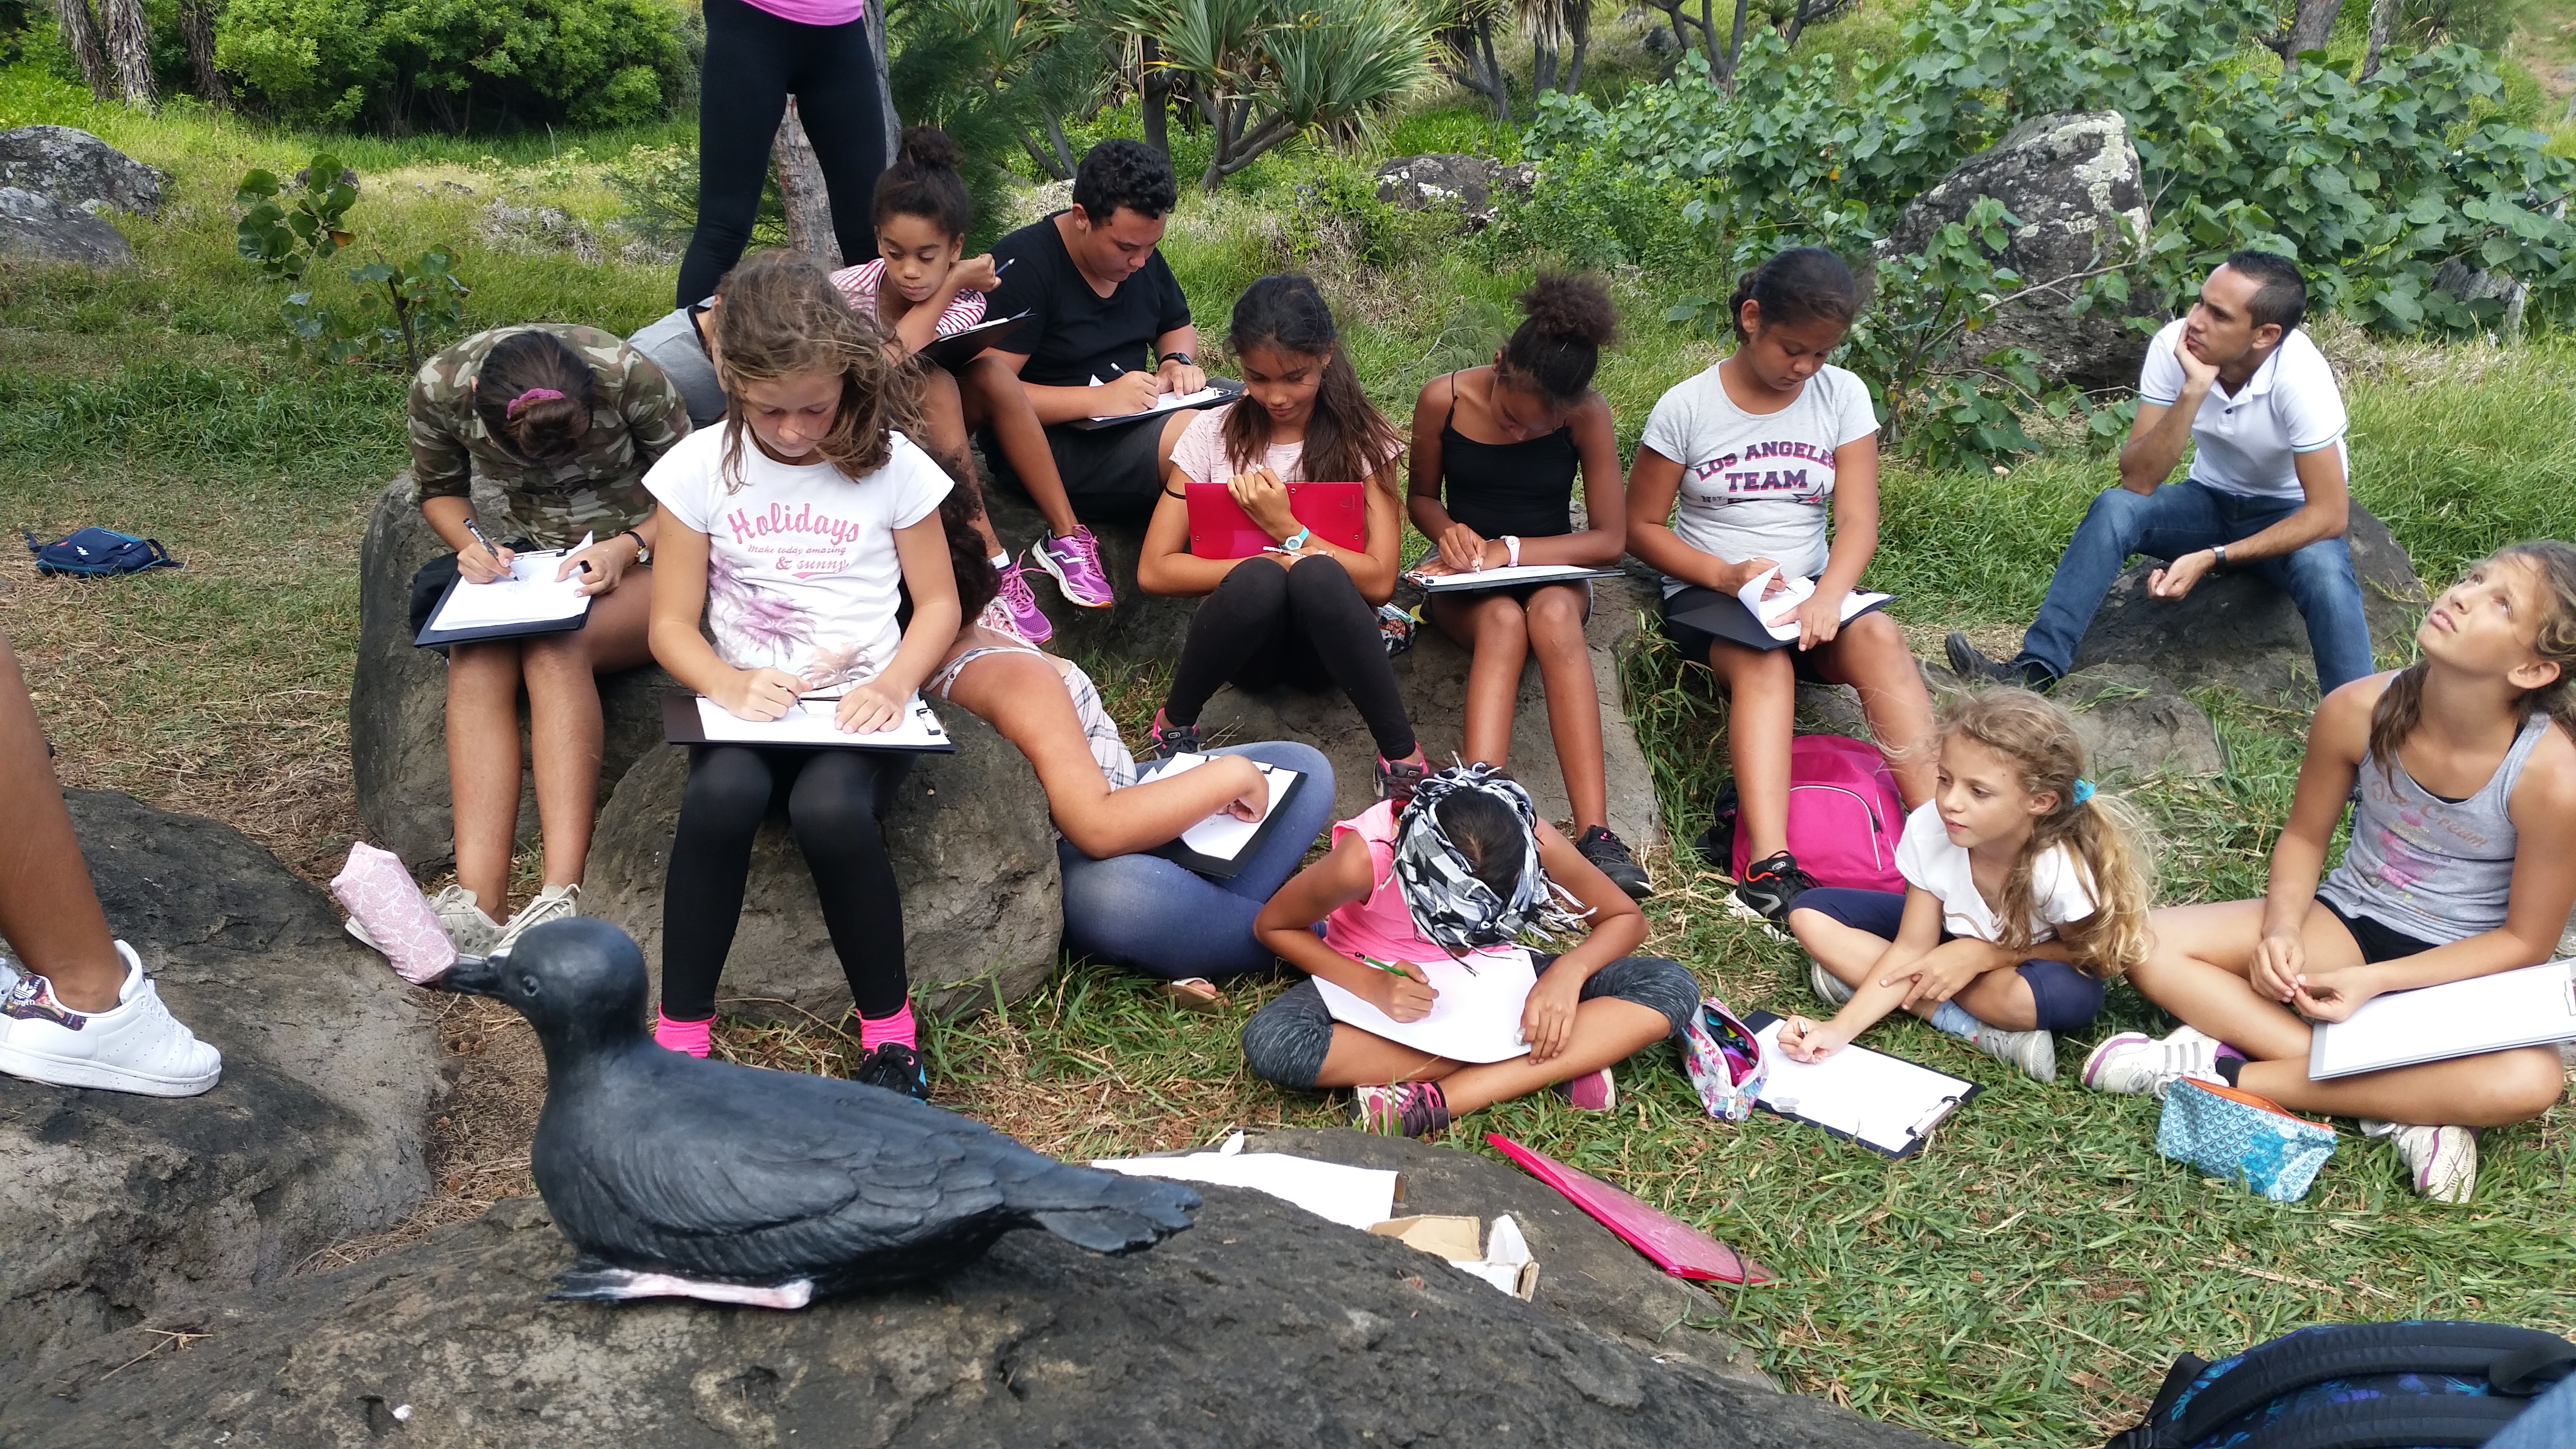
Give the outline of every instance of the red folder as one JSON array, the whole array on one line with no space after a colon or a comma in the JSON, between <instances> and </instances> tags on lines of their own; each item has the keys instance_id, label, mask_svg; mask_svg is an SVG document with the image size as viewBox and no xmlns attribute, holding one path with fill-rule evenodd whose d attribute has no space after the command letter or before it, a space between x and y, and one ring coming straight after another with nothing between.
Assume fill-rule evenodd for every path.
<instances>
[{"instance_id":1,"label":"red folder","mask_svg":"<svg viewBox=\"0 0 2576 1449\"><path fill-rule=\"evenodd\" d=\"M1192 555L1206 559L1246 558L1277 542L1238 505L1224 482L1188 481L1185 492ZM1367 507L1364 482L1287 482L1292 517L1313 531L1316 538L1358 553L1366 551Z\"/></svg>"},{"instance_id":2,"label":"red folder","mask_svg":"<svg viewBox=\"0 0 2576 1449\"><path fill-rule=\"evenodd\" d=\"M1762 1265L1741 1257L1736 1251L1612 1185L1524 1147L1501 1134L1488 1133L1485 1141L1615 1232L1670 1275L1686 1279L1752 1285L1774 1282L1776 1275Z\"/></svg>"}]
</instances>

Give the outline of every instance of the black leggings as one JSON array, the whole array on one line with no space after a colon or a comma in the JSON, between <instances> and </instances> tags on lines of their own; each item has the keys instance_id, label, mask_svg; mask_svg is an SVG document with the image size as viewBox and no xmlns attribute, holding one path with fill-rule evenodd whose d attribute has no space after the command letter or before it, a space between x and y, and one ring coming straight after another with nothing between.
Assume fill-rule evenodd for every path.
<instances>
[{"instance_id":1,"label":"black leggings","mask_svg":"<svg viewBox=\"0 0 2576 1449\"><path fill-rule=\"evenodd\" d=\"M1196 610L1178 661L1164 713L1173 724L1195 724L1209 697L1226 682L1255 693L1285 683L1312 690L1336 684L1359 710L1383 758L1402 761L1414 752L1416 744L1375 615L1339 561L1311 556L1283 569L1265 557L1249 560L1232 569Z\"/></svg>"},{"instance_id":2,"label":"black leggings","mask_svg":"<svg viewBox=\"0 0 2576 1449\"><path fill-rule=\"evenodd\" d=\"M873 194L886 154L885 120L876 64L864 18L833 27L790 22L741 0L704 0L706 50L701 79L699 216L678 276L678 306L691 306L712 294L747 246L770 166L772 142L791 94L824 176L842 257L853 262L874 256Z\"/></svg>"},{"instance_id":3,"label":"black leggings","mask_svg":"<svg viewBox=\"0 0 2576 1449\"><path fill-rule=\"evenodd\" d=\"M698 1021L713 1016L716 986L736 933L755 835L781 794L794 837L809 865L830 937L861 1016L881 1019L903 1009L907 990L900 900L878 820L913 758L897 751L694 746L668 870L664 910L662 1010L669 1020Z\"/></svg>"}]
</instances>

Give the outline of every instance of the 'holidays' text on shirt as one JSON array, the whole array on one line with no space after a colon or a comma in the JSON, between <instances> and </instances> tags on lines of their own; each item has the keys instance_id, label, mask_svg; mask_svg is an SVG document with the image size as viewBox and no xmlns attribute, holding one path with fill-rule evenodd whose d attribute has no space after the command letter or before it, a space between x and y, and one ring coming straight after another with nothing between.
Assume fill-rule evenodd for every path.
<instances>
[{"instance_id":1,"label":"'holidays' text on shirt","mask_svg":"<svg viewBox=\"0 0 2576 1449\"><path fill-rule=\"evenodd\" d=\"M765 512L756 514L744 509L736 509L727 519L737 542L783 533L811 534L826 538L837 544L847 544L861 534L864 526L857 521L818 512L810 502L793 509L782 503L772 502Z\"/></svg>"}]
</instances>

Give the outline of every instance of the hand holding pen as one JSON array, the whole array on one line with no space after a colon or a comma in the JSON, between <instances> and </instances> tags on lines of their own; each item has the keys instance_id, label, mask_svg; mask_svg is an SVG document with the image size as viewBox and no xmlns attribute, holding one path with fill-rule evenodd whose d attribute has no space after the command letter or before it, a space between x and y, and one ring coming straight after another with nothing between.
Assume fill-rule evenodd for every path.
<instances>
[{"instance_id":1,"label":"hand holding pen","mask_svg":"<svg viewBox=\"0 0 2576 1449\"><path fill-rule=\"evenodd\" d=\"M1363 963L1389 974L1379 983L1375 1004L1392 1020L1402 1023L1420 1020L1431 1012L1440 993L1430 985L1425 969L1413 962L1389 962L1362 955L1357 958Z\"/></svg>"},{"instance_id":2,"label":"hand holding pen","mask_svg":"<svg viewBox=\"0 0 2576 1449\"><path fill-rule=\"evenodd\" d=\"M494 545L470 515L465 521L465 527L482 550L478 553L475 549L460 550L458 557L459 570L467 582L477 584L492 583L511 576L514 553Z\"/></svg>"}]
</instances>

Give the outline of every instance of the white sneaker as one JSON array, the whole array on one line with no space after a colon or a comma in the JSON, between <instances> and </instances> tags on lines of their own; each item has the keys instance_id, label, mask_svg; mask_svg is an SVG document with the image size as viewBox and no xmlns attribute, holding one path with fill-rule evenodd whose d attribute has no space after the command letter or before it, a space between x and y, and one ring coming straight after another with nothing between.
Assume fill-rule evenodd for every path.
<instances>
[{"instance_id":1,"label":"white sneaker","mask_svg":"<svg viewBox=\"0 0 2576 1449\"><path fill-rule=\"evenodd\" d=\"M460 954L481 956L489 954L505 928L481 909L476 893L459 885L451 884L426 903ZM365 930L354 916L344 924L348 933L362 944L381 953L382 949Z\"/></svg>"},{"instance_id":2,"label":"white sneaker","mask_svg":"<svg viewBox=\"0 0 2576 1449\"><path fill-rule=\"evenodd\" d=\"M1838 979L1818 961L1811 957L1808 981L1812 992L1829 1005L1838 1007L1850 1001L1855 993L1854 988Z\"/></svg>"},{"instance_id":3,"label":"white sneaker","mask_svg":"<svg viewBox=\"0 0 2576 1449\"><path fill-rule=\"evenodd\" d=\"M2188 1077L2207 1082L2224 1082L2217 1070L2217 1040L2186 1025L2159 1040L2134 1032L2117 1034L2098 1045L2088 1056L2081 1074L2082 1084L2091 1089L2115 1094L2163 1096L2173 1081Z\"/></svg>"},{"instance_id":4,"label":"white sneaker","mask_svg":"<svg viewBox=\"0 0 2576 1449\"><path fill-rule=\"evenodd\" d=\"M1975 1046L2001 1061L2014 1066L2033 1079L2044 1084L2053 1084L2058 1073L2053 1034L2046 1030L2010 1031L1982 1024L1972 1040Z\"/></svg>"},{"instance_id":5,"label":"white sneaker","mask_svg":"<svg viewBox=\"0 0 2576 1449\"><path fill-rule=\"evenodd\" d=\"M579 916L578 901L580 888L577 884L545 886L540 894L513 916L483 955L497 956L506 954L528 930L551 921Z\"/></svg>"},{"instance_id":6,"label":"white sneaker","mask_svg":"<svg viewBox=\"0 0 2576 1449\"><path fill-rule=\"evenodd\" d=\"M0 1007L0 1072L58 1086L94 1088L165 1097L193 1096L211 1089L220 1079L221 1057L217 1049L199 1040L170 1014L131 947L121 940L114 943L127 968L116 1008L102 1013L80 1013L64 1007L54 997L51 982L39 973L18 974Z\"/></svg>"},{"instance_id":7,"label":"white sneaker","mask_svg":"<svg viewBox=\"0 0 2576 1449\"><path fill-rule=\"evenodd\" d=\"M2477 1139L2475 1129L2456 1126L2405 1125L2367 1119L2359 1122L2364 1137L2389 1139L2410 1172L2416 1193L2443 1203L2466 1203L2474 1190L2477 1168Z\"/></svg>"}]
</instances>

